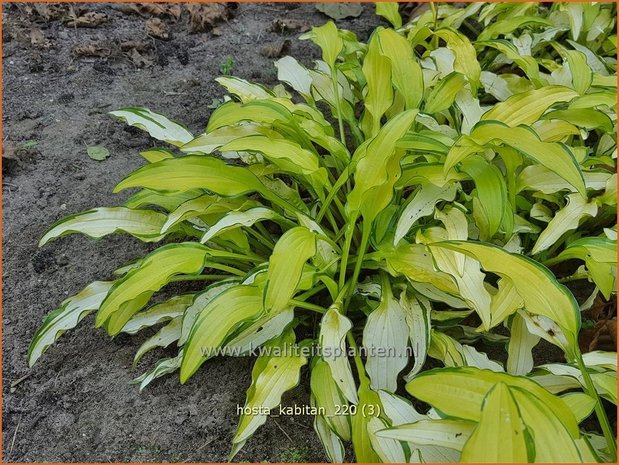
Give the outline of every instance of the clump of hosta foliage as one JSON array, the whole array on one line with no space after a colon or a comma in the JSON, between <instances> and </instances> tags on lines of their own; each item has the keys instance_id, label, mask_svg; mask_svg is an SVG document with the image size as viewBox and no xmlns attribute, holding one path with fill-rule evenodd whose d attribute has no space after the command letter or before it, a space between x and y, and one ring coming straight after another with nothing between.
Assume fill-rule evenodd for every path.
<instances>
[{"instance_id":1,"label":"clump of hosta foliage","mask_svg":"<svg viewBox=\"0 0 619 465\"><path fill-rule=\"evenodd\" d=\"M140 153L149 163L126 177L115 189L140 188L123 206L94 209L59 221L40 242L78 231L95 238L121 231L148 242L166 243L142 259L119 269L113 280L92 283L49 315L35 336L29 352L30 364L64 331L95 310L96 324L113 336L159 325L159 331L139 348L136 359L155 347L177 346L177 356L163 359L137 379L142 388L161 375L179 371L182 384L216 354L245 355L261 348L233 444L232 457L267 419L263 409L276 408L284 392L296 386L304 369L309 371L316 432L330 460L344 461L344 443L351 441L357 462L588 462L617 460L615 440L603 403L616 403L616 354L596 351L582 355L578 343L582 312L599 296L614 298L616 283L616 61L615 4L472 4L462 8L441 3L403 26L396 4L381 4L376 8L394 27L377 27L366 44L330 22L304 35L322 49L322 59L310 70L289 56L276 62L280 83L271 89L230 76L217 79L230 95L212 114L205 132L196 136L163 116L143 108L128 108L111 113L170 146ZM148 305L154 295L170 282L204 281L204 290ZM562 349L566 359L536 366L531 352L541 339ZM586 280L592 293L577 300L564 282ZM580 424L592 415L588 432ZM488 346L497 359L487 357Z\"/></svg>"}]
</instances>

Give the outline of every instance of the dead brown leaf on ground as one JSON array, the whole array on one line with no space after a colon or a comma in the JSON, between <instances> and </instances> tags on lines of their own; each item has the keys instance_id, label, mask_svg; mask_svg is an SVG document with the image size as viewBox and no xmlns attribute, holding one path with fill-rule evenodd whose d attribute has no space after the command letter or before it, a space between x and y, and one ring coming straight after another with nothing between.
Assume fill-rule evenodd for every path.
<instances>
[{"instance_id":1,"label":"dead brown leaf on ground","mask_svg":"<svg viewBox=\"0 0 619 465\"><path fill-rule=\"evenodd\" d=\"M113 6L114 8L122 12L130 14L137 14L145 17L152 16L167 16L175 19L179 19L181 15L181 8L180 4L174 3L121 3Z\"/></svg>"},{"instance_id":2,"label":"dead brown leaf on ground","mask_svg":"<svg viewBox=\"0 0 619 465\"><path fill-rule=\"evenodd\" d=\"M279 34L288 33L300 33L309 31L311 27L309 23L301 20L296 20L292 19L288 20L281 19L277 19L272 22L270 29L272 32L281 33Z\"/></svg>"},{"instance_id":3,"label":"dead brown leaf on ground","mask_svg":"<svg viewBox=\"0 0 619 465\"><path fill-rule=\"evenodd\" d=\"M73 54L78 57L107 57L112 55L112 49L109 45L105 45L93 43L79 45L73 48Z\"/></svg>"},{"instance_id":4,"label":"dead brown leaf on ground","mask_svg":"<svg viewBox=\"0 0 619 465\"><path fill-rule=\"evenodd\" d=\"M120 46L122 51L126 52L132 50L130 49L135 49L140 52L145 52L150 51L152 47L150 43L146 41L130 40L121 42Z\"/></svg>"},{"instance_id":5,"label":"dead brown leaf on ground","mask_svg":"<svg viewBox=\"0 0 619 465\"><path fill-rule=\"evenodd\" d=\"M158 18L150 18L145 22L145 27L147 34L158 39L168 40L170 36L169 32L169 28L167 24Z\"/></svg>"},{"instance_id":6,"label":"dead brown leaf on ground","mask_svg":"<svg viewBox=\"0 0 619 465\"><path fill-rule=\"evenodd\" d=\"M41 29L35 28L31 28L29 35L31 45L37 48L48 48L51 46L51 42L47 39Z\"/></svg>"},{"instance_id":7,"label":"dead brown leaf on ground","mask_svg":"<svg viewBox=\"0 0 619 465\"><path fill-rule=\"evenodd\" d=\"M149 67L153 65L153 60L139 52L136 48L133 48L126 54L129 58L138 68L142 68Z\"/></svg>"},{"instance_id":8,"label":"dead brown leaf on ground","mask_svg":"<svg viewBox=\"0 0 619 465\"><path fill-rule=\"evenodd\" d=\"M103 13L95 12L88 12L84 14L85 15L74 17L65 23L70 27L86 27L93 28L98 26L110 20L107 15Z\"/></svg>"},{"instance_id":9,"label":"dead brown leaf on ground","mask_svg":"<svg viewBox=\"0 0 619 465\"><path fill-rule=\"evenodd\" d=\"M283 40L278 43L267 45L261 48L260 54L268 58L279 58L288 53L291 45L291 41L287 39Z\"/></svg>"},{"instance_id":10,"label":"dead brown leaf on ground","mask_svg":"<svg viewBox=\"0 0 619 465\"><path fill-rule=\"evenodd\" d=\"M194 33L206 31L212 29L216 23L223 21L229 18L232 13L232 9L236 7L236 4L226 3L192 3L184 5L190 16L189 21L189 31Z\"/></svg>"}]
</instances>

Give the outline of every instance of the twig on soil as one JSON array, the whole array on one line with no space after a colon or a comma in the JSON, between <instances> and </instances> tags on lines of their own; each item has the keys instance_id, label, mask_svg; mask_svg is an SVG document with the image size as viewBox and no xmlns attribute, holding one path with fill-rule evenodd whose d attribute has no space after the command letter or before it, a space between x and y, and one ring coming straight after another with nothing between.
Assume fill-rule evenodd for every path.
<instances>
[{"instance_id":1,"label":"twig on soil","mask_svg":"<svg viewBox=\"0 0 619 465\"><path fill-rule=\"evenodd\" d=\"M21 417L20 415L18 422L18 423L15 429L12 440L10 449L8 455L7 459L11 457L15 442L19 427L21 423Z\"/></svg>"},{"instance_id":2,"label":"twig on soil","mask_svg":"<svg viewBox=\"0 0 619 465\"><path fill-rule=\"evenodd\" d=\"M273 420L276 425L283 433L288 439L291 443L295 443L294 442L284 429L283 429L275 419L273 419Z\"/></svg>"},{"instance_id":3,"label":"twig on soil","mask_svg":"<svg viewBox=\"0 0 619 465\"><path fill-rule=\"evenodd\" d=\"M15 381L11 383L11 392L14 392L14 388L15 388L22 382L28 378L32 375L32 372L29 373L23 376Z\"/></svg>"}]
</instances>

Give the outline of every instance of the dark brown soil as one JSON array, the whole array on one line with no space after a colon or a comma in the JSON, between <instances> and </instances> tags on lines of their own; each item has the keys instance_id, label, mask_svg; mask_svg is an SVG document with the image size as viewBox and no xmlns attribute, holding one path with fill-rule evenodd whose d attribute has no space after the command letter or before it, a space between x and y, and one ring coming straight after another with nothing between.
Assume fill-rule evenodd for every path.
<instances>
[{"instance_id":1,"label":"dark brown soil","mask_svg":"<svg viewBox=\"0 0 619 465\"><path fill-rule=\"evenodd\" d=\"M146 461L225 462L238 419L236 405L243 405L252 365L251 359L218 359L207 363L187 385L181 386L176 375L156 381L141 394L130 382L167 351L146 357L137 369L132 368L132 356L146 335L111 339L93 327L91 318L61 338L31 370L26 365L28 343L45 314L95 279L109 279L112 270L144 254L148 247L125 235L94 241L84 237L66 237L39 249L36 244L48 226L65 215L98 206L117 205L127 196L110 194L117 182L143 163L137 152L154 144L147 136L111 119L106 112L128 105L146 106L184 123L197 134L206 125L213 99L224 94L214 81L227 57L233 56L232 74L262 83L274 85L276 70L262 48L278 46L285 39L291 39L289 53L309 65L320 53L311 43L296 40L298 32L283 34L270 30L273 20L298 20L318 26L328 19L309 4L242 4L213 32L189 33L187 11L178 20L163 18L170 30L170 41L149 38L144 30L148 17L122 12L108 4L83 4L74 8L108 15L109 21L93 28L69 27L59 18L47 19L19 4L3 4L3 144L13 158L3 162L3 461L69 462ZM325 456L312 428L311 417L272 417L235 459L241 461L325 461ZM366 4L361 18L338 21L338 26L356 31L363 41L381 20L373 14L373 5ZM90 44L112 47L105 57L76 57L73 48ZM299 387L285 397L285 405L304 405L309 401L306 376ZM91 160L86 153L86 145L104 145L112 155L104 161ZM146 41L147 50L136 57L129 51L118 52L120 42Z\"/></svg>"}]
</instances>

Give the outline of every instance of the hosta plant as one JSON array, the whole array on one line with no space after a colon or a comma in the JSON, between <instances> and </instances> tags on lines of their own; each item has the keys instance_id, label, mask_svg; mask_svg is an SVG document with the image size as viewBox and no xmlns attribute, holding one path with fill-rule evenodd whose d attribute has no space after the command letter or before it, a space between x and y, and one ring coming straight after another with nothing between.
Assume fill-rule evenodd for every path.
<instances>
[{"instance_id":1,"label":"hosta plant","mask_svg":"<svg viewBox=\"0 0 619 465\"><path fill-rule=\"evenodd\" d=\"M40 244L76 231L97 238L120 231L160 246L143 258L120 268L111 281L94 282L49 314L30 345L29 360L32 365L57 337L94 311L96 324L113 336L155 326L160 329L137 350L136 363L148 351L165 346L174 351L137 379L141 389L162 375L179 372L181 384L217 355L257 356L244 411L232 442L232 458L266 420L265 410L277 407L284 392L298 385L302 371L308 370L316 433L331 461L344 461L345 443L350 441L359 462L588 462L617 460L614 434L605 410L616 401L617 354L598 351L582 354L578 342L582 314L596 298L614 299L616 286L616 41L614 4L470 4L464 8L440 3L403 25L396 4L380 3L376 10L393 25L377 27L366 44L330 22L302 36L320 47L323 57L310 69L288 56L276 61L280 84L270 88L228 76L217 79L230 95L211 115L205 132L196 136L183 126L145 108L124 108L111 114L166 144L140 153L148 163L124 179L114 190L139 189L121 206L94 209L62 219L45 234ZM203 290L162 299L157 295L169 282L203 281ZM547 359L535 366L532 350L553 344L563 351L565 360ZM578 302L569 287L574 280L588 283Z\"/></svg>"}]
</instances>

